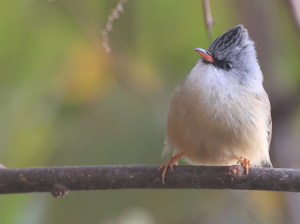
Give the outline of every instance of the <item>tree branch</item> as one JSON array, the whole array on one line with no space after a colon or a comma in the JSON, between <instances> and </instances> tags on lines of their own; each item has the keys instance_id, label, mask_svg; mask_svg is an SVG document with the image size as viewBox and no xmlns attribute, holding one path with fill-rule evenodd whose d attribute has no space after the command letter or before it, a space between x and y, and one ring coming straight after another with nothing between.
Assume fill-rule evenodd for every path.
<instances>
[{"instance_id":1,"label":"tree branch","mask_svg":"<svg viewBox=\"0 0 300 224\"><path fill-rule=\"evenodd\" d=\"M298 33L300 30L300 5L299 1L295 0L289 0L290 8L292 11L294 18L296 24L298 28ZM286 2L285 0L284 2Z\"/></svg>"},{"instance_id":2,"label":"tree branch","mask_svg":"<svg viewBox=\"0 0 300 224\"><path fill-rule=\"evenodd\" d=\"M211 44L212 42L212 31L214 23L214 19L212 17L210 8L210 4L209 0L203 0L203 4L205 20L207 31L208 37Z\"/></svg>"},{"instance_id":3,"label":"tree branch","mask_svg":"<svg viewBox=\"0 0 300 224\"><path fill-rule=\"evenodd\" d=\"M161 173L157 172L158 166L152 165L116 165L114 166L48 167L34 168L10 169L0 169L0 194L36 192L51 192L54 197L65 195L70 190L96 190L119 189L228 189L251 190L260 190L281 191L300 192L300 170L290 169L250 168L249 174L246 178L244 168L238 165L227 167L229 166L175 166L175 172L168 170L166 177L166 185L161 182Z\"/></svg>"}]
</instances>

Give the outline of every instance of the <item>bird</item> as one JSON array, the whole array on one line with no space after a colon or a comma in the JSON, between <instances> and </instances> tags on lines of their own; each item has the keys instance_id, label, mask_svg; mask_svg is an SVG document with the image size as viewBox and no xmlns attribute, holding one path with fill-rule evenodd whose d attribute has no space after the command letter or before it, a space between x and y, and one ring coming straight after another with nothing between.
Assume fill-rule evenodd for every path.
<instances>
[{"instance_id":1,"label":"bird","mask_svg":"<svg viewBox=\"0 0 300 224\"><path fill-rule=\"evenodd\" d=\"M195 66L182 82L176 87L170 97L167 124L167 132L163 154L174 151L174 156L167 162L161 165L158 170L162 170L162 178L163 184L169 167L174 171L173 167L178 164L179 158L183 157L187 163L194 165L229 166L240 163L245 168L247 176L250 165L256 167L272 167L269 154L269 150L272 133L271 107L268 96L263 86L263 75L258 61L254 42L250 39L247 28L240 24L215 39L207 50L200 48L193 49L202 56L197 62Z\"/></svg>"}]
</instances>

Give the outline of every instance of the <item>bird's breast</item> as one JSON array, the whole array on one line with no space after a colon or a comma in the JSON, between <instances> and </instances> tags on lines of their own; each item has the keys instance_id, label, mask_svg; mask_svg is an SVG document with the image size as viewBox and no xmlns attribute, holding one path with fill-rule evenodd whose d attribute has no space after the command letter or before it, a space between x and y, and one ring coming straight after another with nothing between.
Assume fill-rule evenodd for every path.
<instances>
[{"instance_id":1,"label":"bird's breast","mask_svg":"<svg viewBox=\"0 0 300 224\"><path fill-rule=\"evenodd\" d=\"M198 164L223 165L228 165L235 161L242 154L250 156L249 152L255 147L260 148L259 136L257 122L262 122L258 116L261 112L254 99L241 90L238 92L232 92L227 89L226 91L217 86L199 88L196 84L190 85L183 83L175 89L170 101L170 105L168 117L168 131L167 135L170 146L175 148L179 151L184 151L187 159L192 163Z\"/></svg>"}]
</instances>

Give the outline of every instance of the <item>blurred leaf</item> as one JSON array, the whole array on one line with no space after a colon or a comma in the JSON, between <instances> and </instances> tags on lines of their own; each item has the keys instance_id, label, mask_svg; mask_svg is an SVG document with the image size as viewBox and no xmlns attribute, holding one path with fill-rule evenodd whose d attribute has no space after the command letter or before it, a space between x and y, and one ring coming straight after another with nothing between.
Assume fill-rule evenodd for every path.
<instances>
[{"instance_id":1,"label":"blurred leaf","mask_svg":"<svg viewBox=\"0 0 300 224\"><path fill-rule=\"evenodd\" d=\"M58 73L57 77L58 81L62 83L65 94L65 98L66 102L79 103L77 104L87 103L96 100L100 96L106 96L109 92L115 83L114 79L108 71L106 57L100 54L91 48L91 46L83 42L73 43L68 52L69 58L62 70Z\"/></svg>"}]
</instances>

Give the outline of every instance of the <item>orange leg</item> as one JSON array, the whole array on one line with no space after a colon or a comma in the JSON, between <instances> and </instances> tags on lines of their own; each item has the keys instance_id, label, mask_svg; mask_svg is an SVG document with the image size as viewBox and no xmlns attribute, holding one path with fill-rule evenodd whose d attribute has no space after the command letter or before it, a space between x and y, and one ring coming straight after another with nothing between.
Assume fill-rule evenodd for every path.
<instances>
[{"instance_id":1,"label":"orange leg","mask_svg":"<svg viewBox=\"0 0 300 224\"><path fill-rule=\"evenodd\" d=\"M169 167L174 171L173 167L176 165L178 165L178 159L182 157L185 154L182 152L172 157L171 158L169 161L161 165L158 169L158 171L164 168L163 172L162 173L162 181L164 184L165 175L168 168Z\"/></svg>"},{"instance_id":2,"label":"orange leg","mask_svg":"<svg viewBox=\"0 0 300 224\"><path fill-rule=\"evenodd\" d=\"M246 170L246 175L248 175L249 169L250 164L251 166L250 160L249 160L245 158L241 157L238 162L239 163L241 163L241 166L244 166Z\"/></svg>"}]
</instances>

